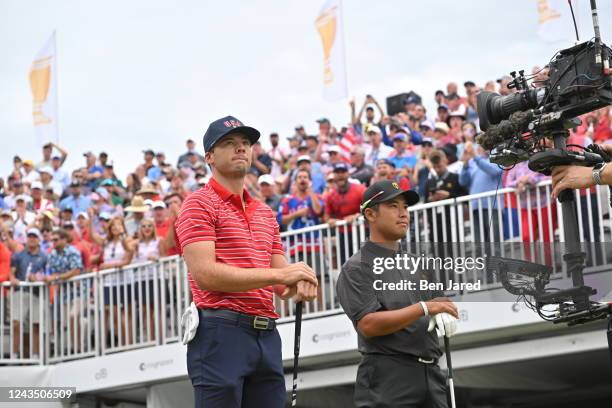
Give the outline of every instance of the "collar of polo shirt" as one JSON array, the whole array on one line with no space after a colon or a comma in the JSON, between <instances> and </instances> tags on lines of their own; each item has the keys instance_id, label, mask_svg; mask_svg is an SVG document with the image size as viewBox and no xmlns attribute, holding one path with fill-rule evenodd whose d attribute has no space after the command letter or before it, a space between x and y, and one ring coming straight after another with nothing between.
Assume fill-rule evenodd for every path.
<instances>
[{"instance_id":1,"label":"collar of polo shirt","mask_svg":"<svg viewBox=\"0 0 612 408\"><path fill-rule=\"evenodd\" d=\"M213 178L212 177L208 183L215 191L219 195L223 201L231 200L234 205L239 208L242 208L242 202L240 196L231 192ZM247 206L254 201L252 197L245 187L243 190L243 196L245 205Z\"/></svg>"}]
</instances>

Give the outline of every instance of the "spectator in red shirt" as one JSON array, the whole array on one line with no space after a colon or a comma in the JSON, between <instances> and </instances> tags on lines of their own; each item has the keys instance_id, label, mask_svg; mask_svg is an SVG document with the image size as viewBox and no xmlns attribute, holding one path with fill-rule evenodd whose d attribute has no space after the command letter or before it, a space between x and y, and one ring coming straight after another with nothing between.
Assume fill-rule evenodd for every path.
<instances>
[{"instance_id":1,"label":"spectator in red shirt","mask_svg":"<svg viewBox=\"0 0 612 408\"><path fill-rule=\"evenodd\" d=\"M338 221L343 220L347 222L348 227L342 226L338 228L340 251L340 262L342 265L352 252L353 243L352 240L351 225L360 215L360 206L365 188L362 184L354 183L349 183L349 169L347 163L337 163L334 167L334 177L335 187L326 199L324 220L333 227Z\"/></svg>"},{"instance_id":2,"label":"spectator in red shirt","mask_svg":"<svg viewBox=\"0 0 612 408\"><path fill-rule=\"evenodd\" d=\"M594 138L595 143L604 143L612 140L612 125L610 119L610 107L605 107L594 112L596 119L594 122Z\"/></svg>"},{"instance_id":3,"label":"spectator in red shirt","mask_svg":"<svg viewBox=\"0 0 612 408\"><path fill-rule=\"evenodd\" d=\"M11 252L5 244L6 236L4 232L0 232L0 283L3 282L8 281L10 276L10 272ZM7 288L5 292L9 289Z\"/></svg>"},{"instance_id":4,"label":"spectator in red shirt","mask_svg":"<svg viewBox=\"0 0 612 408\"><path fill-rule=\"evenodd\" d=\"M179 246L177 243L175 224L183 202L183 197L177 193L173 193L168 195L164 198L164 202L168 210L168 233L162 241L161 243L162 247L161 251L167 256L179 255L180 251L178 250Z\"/></svg>"},{"instance_id":5,"label":"spectator in red shirt","mask_svg":"<svg viewBox=\"0 0 612 408\"><path fill-rule=\"evenodd\" d=\"M279 335L275 328L274 319L278 317L273 304L273 291L285 298L297 295L299 300L312 300L316 295L317 281L313 271L304 263L289 265L285 257L275 216L271 209L263 203L252 198L245 188L245 178L251 166L253 145L261 135L256 129L243 125L236 117L228 116L211 123L204 137L205 160L212 169L212 178L205 186L188 196L182 207L175 227L181 251L188 268L189 283L199 315L199 327L188 345L187 356L188 372L193 385L196 407L219 407L240 406L247 397L251 406L280 408L285 406L286 394Z\"/></svg>"},{"instance_id":6,"label":"spectator in red shirt","mask_svg":"<svg viewBox=\"0 0 612 408\"><path fill-rule=\"evenodd\" d=\"M166 208L166 204L162 201L155 201L152 205L153 218L156 232L156 236L164 240L168 233L170 225L170 220L168 216L168 212Z\"/></svg>"},{"instance_id":7,"label":"spectator in red shirt","mask_svg":"<svg viewBox=\"0 0 612 408\"><path fill-rule=\"evenodd\" d=\"M63 227L69 234L68 244L76 248L80 253L83 266L83 272L88 272L92 270L91 243L80 238L79 233L75 230L75 226L72 222L68 222L63 225Z\"/></svg>"},{"instance_id":8,"label":"spectator in red shirt","mask_svg":"<svg viewBox=\"0 0 612 408\"><path fill-rule=\"evenodd\" d=\"M334 176L335 188L327 198L325 215L325 219L330 225L334 226L337 221L344 220L350 223L360 216L360 212L359 208L365 187L357 183L349 183L349 169L347 163L337 163L333 168Z\"/></svg>"},{"instance_id":9,"label":"spectator in red shirt","mask_svg":"<svg viewBox=\"0 0 612 408\"><path fill-rule=\"evenodd\" d=\"M379 181L384 180L392 180L398 182L400 189L405 190L411 190L411 184L409 178L404 176L396 175L396 169L394 164L391 160L387 159L381 159L377 161L375 177L374 175L371 182L372 184Z\"/></svg>"}]
</instances>

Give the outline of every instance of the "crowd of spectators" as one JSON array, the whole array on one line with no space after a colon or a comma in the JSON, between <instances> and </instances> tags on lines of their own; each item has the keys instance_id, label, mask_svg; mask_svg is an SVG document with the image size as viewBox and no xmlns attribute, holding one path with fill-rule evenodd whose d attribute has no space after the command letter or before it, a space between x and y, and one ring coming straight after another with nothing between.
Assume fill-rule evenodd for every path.
<instances>
[{"instance_id":1,"label":"crowd of spectators","mask_svg":"<svg viewBox=\"0 0 612 408\"><path fill-rule=\"evenodd\" d=\"M284 144L278 132L269 134L269 143L256 143L252 150L252 166L246 178L246 187L252 196L263 201L275 211L282 230L294 230L323 223L335 224L340 220L352 221L359 216L359 206L365 188L373 181L387 179L396 181L402 189L416 189L424 203L494 190L500 187L517 187L522 194L545 178L520 165L507 172L489 161L487 152L474 141L479 128L475 96L482 89L509 95L508 76L481 86L467 80L461 90L453 81L434 95L437 106L434 112L428 112L419 97L411 96L403 101L403 111L389 116L374 97L368 94L358 110L354 100L349 102L350 122L336 125L322 117L310 126L297 125ZM143 150L143 160L125 177L117 176L112 158L105 152L84 152L82 168L66 169L64 164L69 151L53 143L44 144L40 161L14 156L12 173L0 180L0 281L42 281L50 283L68 279L78 273L120 267L178 253L174 237L174 223L184 198L208 182L211 176L201 151L193 140L187 140L185 153L171 164L162 151ZM603 143L612 141L610 107L583 116L583 124L573 130L568 144L585 146L592 142ZM487 200L474 205L474 219L491 218ZM476 227L475 241L491 239L486 229L483 237ZM538 239L528 228L523 228L524 239ZM113 282L105 282L105 297L110 296ZM554 210L554 204L545 198L542 206ZM506 203L514 212L519 210L516 201ZM445 234L443 223L439 223L438 239Z\"/></svg>"}]
</instances>

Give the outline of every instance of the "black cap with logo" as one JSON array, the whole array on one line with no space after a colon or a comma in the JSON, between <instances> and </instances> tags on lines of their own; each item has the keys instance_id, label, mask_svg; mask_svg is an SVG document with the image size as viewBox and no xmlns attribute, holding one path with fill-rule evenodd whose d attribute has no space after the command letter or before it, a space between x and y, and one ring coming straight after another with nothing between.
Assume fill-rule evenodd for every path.
<instances>
[{"instance_id":1,"label":"black cap with logo","mask_svg":"<svg viewBox=\"0 0 612 408\"><path fill-rule=\"evenodd\" d=\"M227 116L211 123L208 128L203 138L203 143L205 152L209 151L221 138L229 134L236 133L243 133L250 141L252 145L260 138L260 132L252 127L246 126L236 118L232 116Z\"/></svg>"},{"instance_id":2,"label":"black cap with logo","mask_svg":"<svg viewBox=\"0 0 612 408\"><path fill-rule=\"evenodd\" d=\"M391 200L401 195L403 195L406 201L409 206L416 204L419 200L419 196L415 191L409 190L402 190L399 186L397 182L390 180L383 180L375 183L368 187L365 192L360 207L361 214L365 211L365 209L377 204Z\"/></svg>"}]
</instances>

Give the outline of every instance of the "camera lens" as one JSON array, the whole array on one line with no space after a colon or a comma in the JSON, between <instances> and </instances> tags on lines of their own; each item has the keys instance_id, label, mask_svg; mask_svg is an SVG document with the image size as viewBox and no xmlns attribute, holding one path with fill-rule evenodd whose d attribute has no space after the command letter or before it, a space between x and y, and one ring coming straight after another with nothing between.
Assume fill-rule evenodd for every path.
<instances>
[{"instance_id":1,"label":"camera lens","mask_svg":"<svg viewBox=\"0 0 612 408\"><path fill-rule=\"evenodd\" d=\"M537 90L526 90L528 91L514 93L506 96L502 96L494 92L482 91L477 96L477 109L480 127L483 130L487 130L490 125L499 123L501 121L508 118L512 113L537 107L538 101Z\"/></svg>"}]
</instances>

